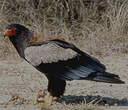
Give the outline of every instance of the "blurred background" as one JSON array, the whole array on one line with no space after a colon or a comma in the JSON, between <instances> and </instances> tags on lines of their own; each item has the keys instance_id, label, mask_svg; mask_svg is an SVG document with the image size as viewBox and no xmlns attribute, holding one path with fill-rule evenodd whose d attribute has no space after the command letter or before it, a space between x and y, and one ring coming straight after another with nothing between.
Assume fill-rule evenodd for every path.
<instances>
[{"instance_id":1,"label":"blurred background","mask_svg":"<svg viewBox=\"0 0 128 110\"><path fill-rule=\"evenodd\" d=\"M85 51L91 55L98 57L102 57L107 56L114 54L118 55L123 54L127 54L128 52L128 0L0 0L0 59L8 59L18 57L17 53L16 53L14 48L10 48L11 44L6 37L6 40L3 36L6 26L12 23L16 23L24 25L28 28L36 32L42 36L40 37L62 37L69 41L73 43L82 50Z\"/></svg>"}]
</instances>

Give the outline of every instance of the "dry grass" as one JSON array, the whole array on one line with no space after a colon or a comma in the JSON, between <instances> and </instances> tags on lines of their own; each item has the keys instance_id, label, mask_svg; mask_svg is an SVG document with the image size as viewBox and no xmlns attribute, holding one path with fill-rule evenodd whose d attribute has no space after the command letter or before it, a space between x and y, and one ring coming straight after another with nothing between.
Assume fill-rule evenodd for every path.
<instances>
[{"instance_id":1,"label":"dry grass","mask_svg":"<svg viewBox=\"0 0 128 110\"><path fill-rule=\"evenodd\" d=\"M8 60L13 59L18 56L17 55L14 49L10 48L12 46L8 40L3 38L3 34L6 26L9 24L13 23L17 23L22 24L33 30L37 32L43 37L52 37L50 36L58 37L58 36L62 37L75 44L83 50L94 56L106 56L112 54L127 54L128 52L128 0L112 0L114 1L108 0L72 0L36 0L40 3L39 4L34 2L35 0L0 0L0 59L6 59ZM80 106L75 109L78 110L94 110L95 106L90 108L90 107L86 108L85 104L81 104ZM88 1L93 1L91 2Z\"/></svg>"},{"instance_id":2,"label":"dry grass","mask_svg":"<svg viewBox=\"0 0 128 110\"><path fill-rule=\"evenodd\" d=\"M127 53L128 41L127 34L128 36L128 1L126 0L114 0L116 1L107 0L101 1L103 0L95 0L97 1L91 0L77 0L79 1L67 0L61 1L55 0L51 0L47 1L43 0L37 0L38 2L35 3L36 0L27 0L28 1L20 0L11 0L13 1L7 0L0 0L0 31L1 35L0 40L1 41L0 48L0 54L1 58L7 58L8 54L13 53L14 53L14 50L10 50L8 44L8 40L4 40L2 36L6 26L11 23L17 23L22 24L35 31L42 35L44 37L48 37L52 36L57 37L63 37L68 40L74 43L79 47L80 47L84 50L93 55L109 55L115 53ZM14 54L13 57L15 56Z\"/></svg>"}]
</instances>

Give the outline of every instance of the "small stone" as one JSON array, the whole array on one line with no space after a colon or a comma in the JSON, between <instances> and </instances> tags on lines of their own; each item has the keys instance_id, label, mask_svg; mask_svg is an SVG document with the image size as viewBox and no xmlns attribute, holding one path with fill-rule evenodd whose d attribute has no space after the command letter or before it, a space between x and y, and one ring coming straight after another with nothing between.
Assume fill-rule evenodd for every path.
<instances>
[{"instance_id":1,"label":"small stone","mask_svg":"<svg viewBox=\"0 0 128 110\"><path fill-rule=\"evenodd\" d=\"M105 104L106 109L107 108L111 106L109 104Z\"/></svg>"},{"instance_id":2,"label":"small stone","mask_svg":"<svg viewBox=\"0 0 128 110\"><path fill-rule=\"evenodd\" d=\"M116 104L115 102L114 106L118 106L117 102Z\"/></svg>"}]
</instances>

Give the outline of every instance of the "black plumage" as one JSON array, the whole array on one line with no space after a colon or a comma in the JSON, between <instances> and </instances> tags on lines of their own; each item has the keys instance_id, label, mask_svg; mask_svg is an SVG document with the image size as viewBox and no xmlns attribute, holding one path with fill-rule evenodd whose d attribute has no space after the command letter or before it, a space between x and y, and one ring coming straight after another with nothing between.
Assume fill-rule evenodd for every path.
<instances>
[{"instance_id":1,"label":"black plumage","mask_svg":"<svg viewBox=\"0 0 128 110\"><path fill-rule=\"evenodd\" d=\"M105 66L98 60L97 59L90 56L76 47L76 46L63 40L59 39L53 39L45 41L31 42L30 43L31 38L35 37L33 32L21 25L17 24L13 24L7 27L7 31L8 29L16 28L16 35L6 34L9 32L4 33L9 36L10 41L11 41L21 57L23 58L41 72L45 73L45 74L48 79L48 90L51 94L53 96L60 97L64 92L66 84L66 80L75 80L73 79L80 80L91 80L101 82L120 84L124 83L119 77L118 75L113 74L106 72L105 73L106 69Z\"/></svg>"}]
</instances>

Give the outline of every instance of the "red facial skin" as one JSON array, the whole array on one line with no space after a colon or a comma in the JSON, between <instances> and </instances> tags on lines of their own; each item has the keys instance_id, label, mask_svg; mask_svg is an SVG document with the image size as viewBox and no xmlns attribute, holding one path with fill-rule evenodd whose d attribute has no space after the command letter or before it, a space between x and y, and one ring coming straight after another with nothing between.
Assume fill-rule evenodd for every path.
<instances>
[{"instance_id":1,"label":"red facial skin","mask_svg":"<svg viewBox=\"0 0 128 110\"><path fill-rule=\"evenodd\" d=\"M7 29L5 32L5 36L16 36L16 28L11 28L13 29Z\"/></svg>"}]
</instances>

